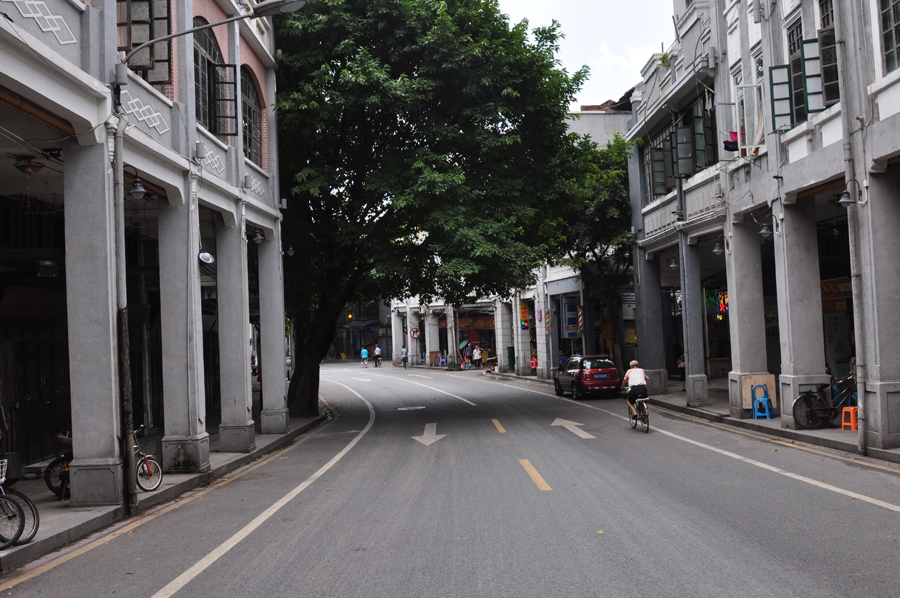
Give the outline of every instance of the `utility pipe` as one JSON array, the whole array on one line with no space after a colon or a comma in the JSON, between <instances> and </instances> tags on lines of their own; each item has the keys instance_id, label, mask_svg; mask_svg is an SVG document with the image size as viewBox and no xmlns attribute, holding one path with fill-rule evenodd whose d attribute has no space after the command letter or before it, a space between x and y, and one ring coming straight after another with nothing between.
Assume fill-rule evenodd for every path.
<instances>
[{"instance_id":1,"label":"utility pipe","mask_svg":"<svg viewBox=\"0 0 900 598\"><path fill-rule=\"evenodd\" d=\"M866 454L867 449L866 428L865 393L866 374L864 310L859 262L858 212L860 208L859 199L861 192L852 151L851 110L851 103L848 92L861 89L854 85L849 85L851 89L841 88L841 116L845 178L848 187L851 180L855 181L857 186L854 202L848 209L848 223L854 328L856 343L856 370L858 421L858 449L861 454ZM835 32L839 74L839 82L848 81L846 65L846 48L843 27L842 7L838 6L834 12Z\"/></svg>"},{"instance_id":2,"label":"utility pipe","mask_svg":"<svg viewBox=\"0 0 900 598\"><path fill-rule=\"evenodd\" d=\"M128 120L124 114L119 114L114 143L114 198L115 204L116 266L118 363L120 408L122 417L120 438L124 471L125 505L130 515L136 510L137 504L136 475L133 445L133 412L131 388L130 356L126 276L124 204L125 199L124 180L124 133L128 125Z\"/></svg>"}]
</instances>

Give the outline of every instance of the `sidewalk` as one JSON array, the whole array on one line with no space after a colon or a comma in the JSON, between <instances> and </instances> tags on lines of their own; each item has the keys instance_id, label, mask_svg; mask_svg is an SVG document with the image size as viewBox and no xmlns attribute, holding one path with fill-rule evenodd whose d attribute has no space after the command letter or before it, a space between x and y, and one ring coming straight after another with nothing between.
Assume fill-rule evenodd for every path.
<instances>
[{"instance_id":1,"label":"sidewalk","mask_svg":"<svg viewBox=\"0 0 900 598\"><path fill-rule=\"evenodd\" d=\"M650 403L656 406L716 423L729 425L767 435L843 451L860 455L857 444L857 432L838 428L815 430L795 430L782 427L780 418L766 419L742 419L731 417L726 384L728 380L712 380L709 384L709 394L710 404L702 407L687 407L685 393L681 391L650 397ZM866 456L900 464L900 448L890 449L878 449L869 447ZM514 374L487 371L487 375L545 385L552 388L553 380L539 380L532 376L518 376Z\"/></svg>"},{"instance_id":2,"label":"sidewalk","mask_svg":"<svg viewBox=\"0 0 900 598\"><path fill-rule=\"evenodd\" d=\"M40 557L124 518L125 506L114 506L71 508L68 501L59 501L47 488L43 479L17 482L15 487L29 497L37 506L40 520L37 536L30 543L0 552L0 571L4 571ZM268 453L285 447L301 434L327 420L327 414L313 418L290 419L288 432L282 435L272 434L259 434L255 435L256 449L250 453L218 453L218 435L210 440L210 471L206 473L188 474L165 474L160 488L153 492L138 492L138 510L142 511L179 496L188 491L225 475ZM320 412L324 412L320 403Z\"/></svg>"}]
</instances>

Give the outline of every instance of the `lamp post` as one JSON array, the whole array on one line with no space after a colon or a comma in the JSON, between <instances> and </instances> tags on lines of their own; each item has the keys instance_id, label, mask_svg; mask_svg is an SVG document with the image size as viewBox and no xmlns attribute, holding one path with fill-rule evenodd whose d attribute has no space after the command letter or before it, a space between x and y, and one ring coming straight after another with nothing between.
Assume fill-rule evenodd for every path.
<instances>
[{"instance_id":1,"label":"lamp post","mask_svg":"<svg viewBox=\"0 0 900 598\"><path fill-rule=\"evenodd\" d=\"M119 111L121 86L128 84L128 61L138 52L157 43L244 19L269 16L294 12L306 5L307 0L265 0L243 14L214 23L196 27L150 40L135 47L115 66L114 95L115 107L119 113L114 138L114 176L116 227L116 279L118 322L118 360L119 388L122 417L121 447L124 473L125 505L129 513L133 513L137 506L137 496L134 454L132 449L133 411L131 387L126 279L124 207L124 133L128 123L126 114ZM198 257L205 262L209 253L201 252ZM139 184L139 179L135 168L136 188Z\"/></svg>"}]
</instances>

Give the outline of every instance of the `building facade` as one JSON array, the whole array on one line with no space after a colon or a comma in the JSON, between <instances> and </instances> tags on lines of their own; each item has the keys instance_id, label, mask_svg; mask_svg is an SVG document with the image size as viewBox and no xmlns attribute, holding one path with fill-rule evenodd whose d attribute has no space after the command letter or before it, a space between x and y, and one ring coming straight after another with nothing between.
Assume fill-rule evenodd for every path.
<instances>
[{"instance_id":1,"label":"building facade","mask_svg":"<svg viewBox=\"0 0 900 598\"><path fill-rule=\"evenodd\" d=\"M249 8L228 0L93 0L40 0L36 2L4 1L6 17L0 21L0 181L0 381L10 427L2 448L31 463L54 455L53 435L71 431L74 450L70 471L72 505L116 504L122 501L121 400L124 342L127 338L135 423L159 430L163 468L169 472L208 471L211 450L242 452L253 450L257 423L265 434L287 430L284 368L286 352L276 138L274 56L271 22L264 18L245 19L163 42L135 54L116 80L116 64L142 42L240 15ZM264 383L260 403L252 402L251 352L256 346ZM128 306L128 329L119 326L119 313Z\"/></svg>"},{"instance_id":2,"label":"building facade","mask_svg":"<svg viewBox=\"0 0 900 598\"><path fill-rule=\"evenodd\" d=\"M688 404L706 404L709 378L726 379L732 416L749 416L751 384L764 383L774 398L784 427L795 427L790 407L800 392L829 382L828 368L838 377L857 367L863 430L860 445L884 449L900 445L900 364L896 355L896 300L900 276L896 261L890 258L900 221L898 206L900 83L897 2L804 0L767 3L756 0L674 1L678 39L668 52L650 57L634 95L634 116L628 136L641 142L630 167L632 203L637 241L635 255L638 355L654 382L654 393L664 390L680 353L685 354Z\"/></svg>"}]
</instances>

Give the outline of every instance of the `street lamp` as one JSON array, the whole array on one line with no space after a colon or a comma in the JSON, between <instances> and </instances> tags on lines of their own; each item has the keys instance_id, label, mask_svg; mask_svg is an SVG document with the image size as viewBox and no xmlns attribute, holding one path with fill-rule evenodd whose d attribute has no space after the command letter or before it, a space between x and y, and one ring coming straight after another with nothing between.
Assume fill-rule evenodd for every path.
<instances>
[{"instance_id":1,"label":"street lamp","mask_svg":"<svg viewBox=\"0 0 900 598\"><path fill-rule=\"evenodd\" d=\"M849 183L852 182L856 183L857 189L857 193L858 197L862 198L862 192L860 188L859 182L854 179L850 179L847 183L848 188L843 192L841 197L838 202L838 204L845 208L848 208L858 202L853 198L849 192Z\"/></svg>"}]
</instances>

